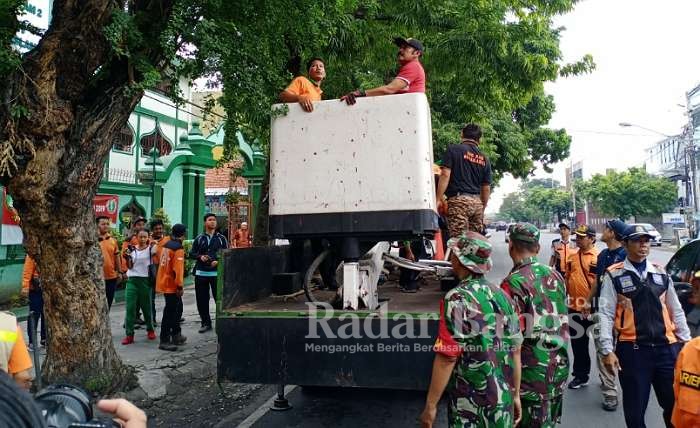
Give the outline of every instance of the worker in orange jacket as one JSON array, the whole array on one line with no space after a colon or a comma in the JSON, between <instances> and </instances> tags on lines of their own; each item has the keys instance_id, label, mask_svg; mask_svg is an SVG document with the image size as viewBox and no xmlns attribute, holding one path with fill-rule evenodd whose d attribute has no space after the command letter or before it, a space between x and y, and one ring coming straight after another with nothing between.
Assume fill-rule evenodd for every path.
<instances>
[{"instance_id":1,"label":"worker in orange jacket","mask_svg":"<svg viewBox=\"0 0 700 428\"><path fill-rule=\"evenodd\" d=\"M28 297L30 313L33 313L34 327L36 328L40 321L40 345L45 347L46 339L45 318L43 312L44 303L43 298L39 271L34 260L28 254L25 258L22 281L22 295ZM29 347L34 348L32 330L29 327L29 318L27 327Z\"/></svg>"},{"instance_id":2,"label":"worker in orange jacket","mask_svg":"<svg viewBox=\"0 0 700 428\"><path fill-rule=\"evenodd\" d=\"M164 295L165 301L161 324L160 343L159 349L170 351L177 351L177 346L186 343L186 337L182 335L178 317L178 302L183 294L185 258L183 243L187 228L181 224L177 224L172 227L170 239L160 248L160 258L156 281L156 291Z\"/></svg>"},{"instance_id":3,"label":"worker in orange jacket","mask_svg":"<svg viewBox=\"0 0 700 428\"><path fill-rule=\"evenodd\" d=\"M672 416L672 422L674 427L679 428L700 426L700 337L696 337L686 344L679 354L677 359L674 380L674 392L676 399Z\"/></svg>"},{"instance_id":4,"label":"worker in orange jacket","mask_svg":"<svg viewBox=\"0 0 700 428\"><path fill-rule=\"evenodd\" d=\"M0 311L0 372L3 371L12 377L19 386L26 390L30 389L33 376L31 372L33 365L22 335L22 331L17 322L16 316L12 313Z\"/></svg>"},{"instance_id":5,"label":"worker in orange jacket","mask_svg":"<svg viewBox=\"0 0 700 428\"><path fill-rule=\"evenodd\" d=\"M676 399L672 415L672 424L677 428L700 426L700 339L697 335L700 331L690 331L696 337L688 342L681 351L676 362L674 377L674 393ZM692 290L687 299L688 307L686 311L689 324L692 312L700 311L700 272L696 272L692 281Z\"/></svg>"}]
</instances>

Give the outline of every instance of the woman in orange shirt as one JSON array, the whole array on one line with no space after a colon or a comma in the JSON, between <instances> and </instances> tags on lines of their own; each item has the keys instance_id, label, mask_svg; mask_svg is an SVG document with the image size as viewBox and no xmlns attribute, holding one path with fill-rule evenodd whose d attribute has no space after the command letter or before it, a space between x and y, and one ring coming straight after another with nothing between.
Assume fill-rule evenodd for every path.
<instances>
[{"instance_id":1,"label":"woman in orange shirt","mask_svg":"<svg viewBox=\"0 0 700 428\"><path fill-rule=\"evenodd\" d=\"M325 65L322 59L318 58L312 58L307 62L308 78L304 76L299 76L292 80L288 87L279 95L282 102L289 103L298 102L304 111L313 112L313 102L322 100L321 82L326 78Z\"/></svg>"}]
</instances>

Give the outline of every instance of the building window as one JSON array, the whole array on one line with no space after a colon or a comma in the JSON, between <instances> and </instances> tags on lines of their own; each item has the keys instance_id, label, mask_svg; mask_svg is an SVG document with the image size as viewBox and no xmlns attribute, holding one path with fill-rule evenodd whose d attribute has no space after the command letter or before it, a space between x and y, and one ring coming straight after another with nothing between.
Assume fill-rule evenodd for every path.
<instances>
[{"instance_id":1,"label":"building window","mask_svg":"<svg viewBox=\"0 0 700 428\"><path fill-rule=\"evenodd\" d=\"M164 138L159 129L157 129L155 133L142 137L140 143L142 151L141 154L144 158L145 157L151 156L151 151L154 146L158 148L159 156L166 156L172 152L172 147L168 141Z\"/></svg>"},{"instance_id":2,"label":"building window","mask_svg":"<svg viewBox=\"0 0 700 428\"><path fill-rule=\"evenodd\" d=\"M120 131L116 136L113 146L113 150L127 153L131 154L132 152L134 136L129 126L125 124Z\"/></svg>"}]
</instances>

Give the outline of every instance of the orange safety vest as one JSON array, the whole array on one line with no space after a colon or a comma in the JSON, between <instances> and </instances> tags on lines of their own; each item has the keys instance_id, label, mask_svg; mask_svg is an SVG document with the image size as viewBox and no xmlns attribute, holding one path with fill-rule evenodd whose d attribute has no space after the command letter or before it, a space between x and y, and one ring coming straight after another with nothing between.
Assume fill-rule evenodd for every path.
<instances>
[{"instance_id":1,"label":"orange safety vest","mask_svg":"<svg viewBox=\"0 0 700 428\"><path fill-rule=\"evenodd\" d=\"M0 371L8 372L9 364L13 349L18 339L17 328L17 321L15 316L7 312L0 312Z\"/></svg>"},{"instance_id":2,"label":"orange safety vest","mask_svg":"<svg viewBox=\"0 0 700 428\"><path fill-rule=\"evenodd\" d=\"M571 248L571 240L564 244L561 239L557 239L552 242L552 248L554 253L555 263L554 267L564 276L566 275L567 271L567 261L570 254L577 252L578 248Z\"/></svg>"},{"instance_id":3,"label":"orange safety vest","mask_svg":"<svg viewBox=\"0 0 700 428\"><path fill-rule=\"evenodd\" d=\"M696 427L700 427L700 337L696 337L684 346L677 359L674 380L675 405L673 410L672 419L673 426L677 428Z\"/></svg>"}]
</instances>

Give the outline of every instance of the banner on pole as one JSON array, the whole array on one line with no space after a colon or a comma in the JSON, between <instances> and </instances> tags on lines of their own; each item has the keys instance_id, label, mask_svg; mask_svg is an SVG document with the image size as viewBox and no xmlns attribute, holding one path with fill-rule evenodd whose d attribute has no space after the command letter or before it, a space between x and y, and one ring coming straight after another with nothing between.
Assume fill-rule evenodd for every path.
<instances>
[{"instance_id":1,"label":"banner on pole","mask_svg":"<svg viewBox=\"0 0 700 428\"><path fill-rule=\"evenodd\" d=\"M100 216L104 216L108 217L113 225L116 225L117 221L118 213L118 199L119 199L117 195L96 195L93 200L93 207L96 217Z\"/></svg>"}]
</instances>

